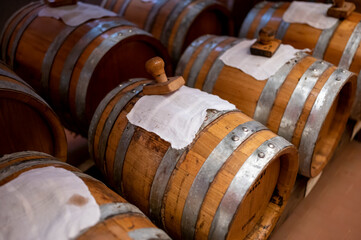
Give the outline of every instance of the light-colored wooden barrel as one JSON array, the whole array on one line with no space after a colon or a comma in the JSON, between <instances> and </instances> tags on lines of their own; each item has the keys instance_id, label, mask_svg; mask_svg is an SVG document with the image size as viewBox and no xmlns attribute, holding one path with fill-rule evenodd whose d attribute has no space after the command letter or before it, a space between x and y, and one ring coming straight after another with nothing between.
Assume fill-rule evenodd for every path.
<instances>
[{"instance_id":1,"label":"light-colored wooden barrel","mask_svg":"<svg viewBox=\"0 0 361 240\"><path fill-rule=\"evenodd\" d=\"M165 57L167 72L171 73L172 69L167 51L159 41L146 32L136 27L131 23L119 17L106 17L98 19L94 19L75 27L67 26L63 21L48 17L38 17L38 12L45 6L39 2L34 2L14 13L7 23L0 37L2 52L2 57L13 69L21 77L46 99L58 114L65 126L76 132L86 135L90 121L97 106L103 97L118 84L132 77L145 77L150 76L143 67L146 60L155 56Z\"/></svg>"},{"instance_id":2,"label":"light-colored wooden barrel","mask_svg":"<svg viewBox=\"0 0 361 240\"><path fill-rule=\"evenodd\" d=\"M264 239L270 234L286 203L295 180L298 167L298 159L295 147L260 124L239 111L221 112L209 110L202 126L191 145L181 150L171 149L170 144L155 134L130 124L126 117L141 96L143 87L150 81L135 79L115 89L106 96L97 109L89 130L89 150L96 163L104 173L109 183L162 227L173 237L177 239Z\"/></svg>"},{"instance_id":3,"label":"light-colored wooden barrel","mask_svg":"<svg viewBox=\"0 0 361 240\"><path fill-rule=\"evenodd\" d=\"M17 178L20 174L37 168L52 167L65 169L72 172L80 178L87 186L91 194L100 208L101 216L99 222L93 226L81 232L75 239L107 239L111 240L122 239L170 239L163 231L159 229L137 208L129 203L124 199L104 185L104 184L88 175L81 173L79 169L62 162L52 156L38 152L21 152L7 155L0 159L0 186L4 185L12 180ZM70 188L72 186L65 186ZM4 208L2 211L6 211Z\"/></svg>"},{"instance_id":4,"label":"light-colored wooden barrel","mask_svg":"<svg viewBox=\"0 0 361 240\"><path fill-rule=\"evenodd\" d=\"M29 150L40 151L53 155L63 161L67 160L67 143L63 127L55 113L45 101L38 95L34 91L34 90L5 65L0 62L0 156L16 152Z\"/></svg>"},{"instance_id":5,"label":"light-colored wooden barrel","mask_svg":"<svg viewBox=\"0 0 361 240\"><path fill-rule=\"evenodd\" d=\"M173 60L177 62L185 48L195 39L205 34L233 35L233 31L229 13L227 9L215 0L167 0L154 1L132 0L103 0L101 6L114 12L135 23L140 27L151 33L166 46Z\"/></svg>"},{"instance_id":6,"label":"light-colored wooden barrel","mask_svg":"<svg viewBox=\"0 0 361 240\"><path fill-rule=\"evenodd\" d=\"M356 12L352 13L348 18L339 21L332 28L324 30L317 29L305 24L287 23L282 20L283 15L291 3L285 2L261 2L252 9L247 16L240 30L239 37L256 38L258 30L264 26L268 26L277 30L276 38L281 39L284 44L289 44L299 49L308 48L312 50L312 55L317 58L325 60L344 69L348 69L353 72L359 74L357 95L351 116L354 119L361 120L361 76L360 72L361 68L361 14Z\"/></svg>"},{"instance_id":7,"label":"light-colored wooden barrel","mask_svg":"<svg viewBox=\"0 0 361 240\"><path fill-rule=\"evenodd\" d=\"M189 86L198 88L204 91L218 95L234 104L247 115L264 124L274 132L284 137L299 148L300 160L300 173L305 176L316 176L324 167L332 155L339 141L345 127L355 95L356 85L356 76L348 71L337 68L326 62L304 54L300 54L294 59L283 66L274 76L267 80L259 81L240 70L223 64L219 57L228 49L240 42L242 40L231 37L222 37L207 35L198 39L186 50L177 67L176 75L182 75Z\"/></svg>"}]
</instances>

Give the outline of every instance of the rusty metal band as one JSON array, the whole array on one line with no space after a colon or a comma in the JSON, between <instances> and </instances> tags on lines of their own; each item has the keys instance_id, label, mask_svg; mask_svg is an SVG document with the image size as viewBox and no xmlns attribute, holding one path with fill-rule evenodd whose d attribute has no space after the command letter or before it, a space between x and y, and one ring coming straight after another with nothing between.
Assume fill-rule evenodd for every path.
<instances>
[{"instance_id":1,"label":"rusty metal band","mask_svg":"<svg viewBox=\"0 0 361 240\"><path fill-rule=\"evenodd\" d=\"M30 85L29 85L23 80L18 76L15 74L11 72L4 70L0 68L0 76L2 76L10 78L16 80L21 83L31 88Z\"/></svg>"},{"instance_id":2,"label":"rusty metal band","mask_svg":"<svg viewBox=\"0 0 361 240\"><path fill-rule=\"evenodd\" d=\"M160 39L164 46L168 46L169 41L173 28L174 25L182 11L193 1L191 0L182 0L184 1L179 1L175 7L172 10L168 16L167 20L163 29Z\"/></svg>"},{"instance_id":3,"label":"rusty metal band","mask_svg":"<svg viewBox=\"0 0 361 240\"><path fill-rule=\"evenodd\" d=\"M338 65L341 68L345 69L349 69L353 60L357 50L359 47L361 40L361 22L359 22L356 27L355 27L351 36L350 37L344 50L342 56Z\"/></svg>"},{"instance_id":4,"label":"rusty metal band","mask_svg":"<svg viewBox=\"0 0 361 240\"><path fill-rule=\"evenodd\" d=\"M172 59L178 60L180 58L181 54L181 50L183 47L186 36L190 27L193 23L194 19L207 7L213 4L217 1L208 0L210 1L202 1L193 6L189 10L186 15L182 20L181 18L180 28L178 28L175 34L175 37L172 44L171 55Z\"/></svg>"},{"instance_id":5,"label":"rusty metal band","mask_svg":"<svg viewBox=\"0 0 361 240\"><path fill-rule=\"evenodd\" d=\"M212 93L215 85L220 73L225 65L224 64L219 58L229 49L234 46L241 42L243 40L238 39L234 39L236 40L234 41L223 48L222 51L213 64L208 73L205 80L203 85L202 90L209 93Z\"/></svg>"},{"instance_id":6,"label":"rusty metal band","mask_svg":"<svg viewBox=\"0 0 361 240\"><path fill-rule=\"evenodd\" d=\"M257 103L253 118L254 119L266 125L268 121L269 117L271 111L277 96L280 88L293 68L294 66L298 64L300 60L301 60L308 55L300 51L296 57L292 59L284 65L272 76L267 80L266 84L263 89L259 99Z\"/></svg>"},{"instance_id":7,"label":"rusty metal band","mask_svg":"<svg viewBox=\"0 0 361 240\"><path fill-rule=\"evenodd\" d=\"M181 57L178 63L175 73L176 76L180 76L183 75L184 71L192 56L195 50L200 46L206 41L210 38L215 37L212 35L203 35L192 42L187 48Z\"/></svg>"},{"instance_id":8,"label":"rusty metal band","mask_svg":"<svg viewBox=\"0 0 361 240\"><path fill-rule=\"evenodd\" d=\"M2 46L2 58L5 62L6 58L6 54L9 42L12 35L19 23L32 11L41 5L40 2L34 2L24 6L17 11L8 19L3 28L1 34L0 39ZM5 32L7 32L6 36Z\"/></svg>"},{"instance_id":9,"label":"rusty metal band","mask_svg":"<svg viewBox=\"0 0 361 240\"><path fill-rule=\"evenodd\" d=\"M119 16L123 16L124 15L127 8L131 2L131 0L125 0L123 4L118 13Z\"/></svg>"},{"instance_id":10,"label":"rusty metal band","mask_svg":"<svg viewBox=\"0 0 361 240\"><path fill-rule=\"evenodd\" d=\"M192 66L187 79L187 86L192 87L194 88L200 71L202 67L206 61L209 55L220 43L229 38L230 37L224 36L220 36L222 37L216 37L209 42L210 43L205 44L200 52L197 56Z\"/></svg>"},{"instance_id":11,"label":"rusty metal band","mask_svg":"<svg viewBox=\"0 0 361 240\"><path fill-rule=\"evenodd\" d=\"M145 31L150 32L153 28L156 17L159 13L160 10L167 1L168 0L159 0L154 2L153 1L153 5L147 18L144 29Z\"/></svg>"},{"instance_id":12,"label":"rusty metal band","mask_svg":"<svg viewBox=\"0 0 361 240\"><path fill-rule=\"evenodd\" d=\"M323 60L320 60L315 62L307 69L299 80L295 89L294 89L283 114L280 124L278 134L286 139L286 140L291 141L299 119L303 110L305 104L312 90L321 76L331 65Z\"/></svg>"},{"instance_id":13,"label":"rusty metal band","mask_svg":"<svg viewBox=\"0 0 361 240\"><path fill-rule=\"evenodd\" d=\"M171 239L163 230L156 228L141 228L131 231L129 231L128 234L129 237L134 240L171 240Z\"/></svg>"},{"instance_id":14,"label":"rusty metal band","mask_svg":"<svg viewBox=\"0 0 361 240\"><path fill-rule=\"evenodd\" d=\"M342 21L337 21L335 24L335 25L328 29L323 30L317 42L313 52L312 56L316 58L322 59L324 58L324 54L327 48L330 41L336 30L341 22Z\"/></svg>"},{"instance_id":15,"label":"rusty metal band","mask_svg":"<svg viewBox=\"0 0 361 240\"><path fill-rule=\"evenodd\" d=\"M352 107L351 112L350 118L354 119L355 120L360 120L361 114L361 70L358 74L357 81L357 86L355 99Z\"/></svg>"},{"instance_id":16,"label":"rusty metal band","mask_svg":"<svg viewBox=\"0 0 361 240\"><path fill-rule=\"evenodd\" d=\"M84 65L79 77L78 83L76 87L75 103L76 105L76 120L80 122L80 125L84 125L85 119L86 100L88 88L91 78L95 69L100 61L114 46L122 41L127 38L134 35L138 35L152 36L149 34L142 30L135 28L130 29L124 29L118 32L113 34L102 42L99 46L95 48L88 58Z\"/></svg>"},{"instance_id":17,"label":"rusty metal band","mask_svg":"<svg viewBox=\"0 0 361 240\"><path fill-rule=\"evenodd\" d=\"M100 5L100 7L105 8L105 6L108 1L109 0L103 0Z\"/></svg>"},{"instance_id":18,"label":"rusty metal band","mask_svg":"<svg viewBox=\"0 0 361 240\"><path fill-rule=\"evenodd\" d=\"M74 45L66 58L62 71L60 78L59 90L60 102L64 109L68 105L69 93L70 84L73 72L74 69L78 60L89 45L93 41L98 37L108 31L114 28L120 27L125 25L129 25L129 22L123 19L118 19L120 20L115 20L100 22L97 26L93 28L79 39L77 43Z\"/></svg>"},{"instance_id":19,"label":"rusty metal band","mask_svg":"<svg viewBox=\"0 0 361 240\"><path fill-rule=\"evenodd\" d=\"M239 37L242 38L246 38L249 31L250 26L251 26L259 12L260 12L260 10L266 6L267 2L263 1L259 3L248 13L248 14L244 21L240 30Z\"/></svg>"},{"instance_id":20,"label":"rusty metal band","mask_svg":"<svg viewBox=\"0 0 361 240\"><path fill-rule=\"evenodd\" d=\"M246 195L261 173L265 170L267 166L274 158L277 155L284 149L292 145L290 143L281 137L277 136L264 142L261 146L250 155L234 177L231 183L225 193L219 205L212 222L208 239L213 240L217 240L226 239L233 219L236 212Z\"/></svg>"},{"instance_id":21,"label":"rusty metal band","mask_svg":"<svg viewBox=\"0 0 361 240\"><path fill-rule=\"evenodd\" d=\"M0 163L3 163L20 158L22 158L32 156L42 156L45 158L52 158L54 157L50 155L42 152L32 151L21 151L23 152L19 152L8 154L6 154L0 158Z\"/></svg>"},{"instance_id":22,"label":"rusty metal band","mask_svg":"<svg viewBox=\"0 0 361 240\"><path fill-rule=\"evenodd\" d=\"M5 89L14 92L14 91L18 91L23 94L26 94L36 99L44 104L50 108L48 104L36 93L30 88L26 87L22 85L11 82L5 81L0 81L0 89Z\"/></svg>"},{"instance_id":23,"label":"rusty metal band","mask_svg":"<svg viewBox=\"0 0 361 240\"><path fill-rule=\"evenodd\" d=\"M108 8L109 10L113 11L113 9L115 5L117 2L117 0L111 0Z\"/></svg>"},{"instance_id":24,"label":"rusty metal band","mask_svg":"<svg viewBox=\"0 0 361 240\"><path fill-rule=\"evenodd\" d=\"M345 85L352 73L348 71L340 69L336 69L326 82L318 95L316 100L312 108L302 133L299 149L300 168L299 173L305 176L311 177L311 168L313 157L314 151L320 131L324 122L333 103L334 102L343 86Z\"/></svg>"},{"instance_id":25,"label":"rusty metal band","mask_svg":"<svg viewBox=\"0 0 361 240\"><path fill-rule=\"evenodd\" d=\"M16 33L16 34L13 41L12 47L10 50L10 61L9 65L13 68L14 68L14 65L15 57L18 45L23 34L31 23L38 17L38 12L42 9L39 7L36 12L35 12L25 20Z\"/></svg>"},{"instance_id":26,"label":"rusty metal band","mask_svg":"<svg viewBox=\"0 0 361 240\"><path fill-rule=\"evenodd\" d=\"M162 205L168 183L175 168L182 155L186 153L189 147L184 149L178 150L169 147L167 151L163 157L158 167L151 187L149 200L150 206L150 217L158 226L162 226L166 225L162 222L162 217L161 210L163 206ZM207 126L221 116L229 112L230 111L218 111L212 110L207 112L206 117L196 136Z\"/></svg>"},{"instance_id":27,"label":"rusty metal band","mask_svg":"<svg viewBox=\"0 0 361 240\"><path fill-rule=\"evenodd\" d=\"M209 189L216 176L222 167L237 148L249 138L249 137L258 132L267 129L265 126L258 122L254 121L249 121L236 127L226 136L222 140L213 150L203 164L196 176L188 193L185 203L182 215L181 228L183 239L194 239L196 224L200 213L201 207Z\"/></svg>"},{"instance_id":28,"label":"rusty metal band","mask_svg":"<svg viewBox=\"0 0 361 240\"><path fill-rule=\"evenodd\" d=\"M133 205L129 203L123 202L124 203L118 202L114 203L112 203L104 204L99 206L101 214L100 218L100 222L115 216L125 214L134 213L142 215L145 217L145 216L138 208Z\"/></svg>"},{"instance_id":29,"label":"rusty metal band","mask_svg":"<svg viewBox=\"0 0 361 240\"><path fill-rule=\"evenodd\" d=\"M265 27L272 17L275 11L279 8L285 3L282 2L275 2L277 3L273 3L273 4L266 12L261 18L260 22L257 27L256 31L255 31L253 36L254 38L258 38L259 31L264 27Z\"/></svg>"},{"instance_id":30,"label":"rusty metal band","mask_svg":"<svg viewBox=\"0 0 361 240\"><path fill-rule=\"evenodd\" d=\"M106 120L100 136L99 139L99 144L98 148L99 152L99 156L98 157L100 161L104 163L104 172L106 176L105 165L106 167L106 151L108 143L108 140L114 125L118 117L121 112L131 99L138 95L143 89L144 85L141 85L130 91L125 93L123 97L115 104Z\"/></svg>"},{"instance_id":31,"label":"rusty metal band","mask_svg":"<svg viewBox=\"0 0 361 240\"><path fill-rule=\"evenodd\" d=\"M98 157L99 156L94 156L94 147L93 149L96 130L103 112L112 99L121 91L130 85L145 79L141 78L139 79L132 79L127 82L122 83L120 84L114 89L108 93L105 97L99 104L96 110L95 111L89 126L88 137L88 146L90 155L92 159L97 159Z\"/></svg>"},{"instance_id":32,"label":"rusty metal band","mask_svg":"<svg viewBox=\"0 0 361 240\"><path fill-rule=\"evenodd\" d=\"M41 81L42 93L47 97L48 97L49 91L49 84L50 74L53 64L56 55L66 39L76 28L74 27L69 26L65 26L65 28L61 31L50 45L44 57L42 65L41 77Z\"/></svg>"},{"instance_id":33,"label":"rusty metal band","mask_svg":"<svg viewBox=\"0 0 361 240\"><path fill-rule=\"evenodd\" d=\"M284 21L282 19L280 25L277 30L275 38L276 37L278 39L282 40L284 37L290 25L291 24Z\"/></svg>"},{"instance_id":34,"label":"rusty metal band","mask_svg":"<svg viewBox=\"0 0 361 240\"><path fill-rule=\"evenodd\" d=\"M8 177L16 173L33 166L35 165L52 164L60 164L64 165L66 164L58 160L42 158L36 158L38 159L34 159L24 160L20 162L15 163L9 166L2 169L0 169L0 181L2 181Z\"/></svg>"}]
</instances>

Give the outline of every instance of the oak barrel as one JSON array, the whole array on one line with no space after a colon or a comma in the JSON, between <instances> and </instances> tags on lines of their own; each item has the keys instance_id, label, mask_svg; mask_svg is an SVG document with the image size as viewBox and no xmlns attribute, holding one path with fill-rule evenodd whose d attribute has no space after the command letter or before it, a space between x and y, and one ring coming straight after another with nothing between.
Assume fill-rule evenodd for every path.
<instances>
[{"instance_id":1,"label":"oak barrel","mask_svg":"<svg viewBox=\"0 0 361 240\"><path fill-rule=\"evenodd\" d=\"M0 187L19 177L23 173L36 169L51 167L63 169L67 170L71 172L81 179L87 187L94 198L100 209L100 219L96 224L80 232L75 239L152 239L170 239L163 231L159 229L137 208L129 203L102 183L94 178L81 172L80 170L72 166L62 162L50 155L38 152L28 151L6 155L0 159ZM70 189L73 187L68 185L63 188ZM1 209L3 213L7 209ZM78 194L78 198L82 196ZM56 192L58 189L54 189Z\"/></svg>"},{"instance_id":2,"label":"oak barrel","mask_svg":"<svg viewBox=\"0 0 361 240\"><path fill-rule=\"evenodd\" d=\"M40 96L35 93L33 89L20 78L4 64L0 62L0 139L0 156L15 152L30 150L37 151L41 151L55 156L64 162L67 158L67 143L63 127L55 113L45 101Z\"/></svg>"},{"instance_id":3,"label":"oak barrel","mask_svg":"<svg viewBox=\"0 0 361 240\"><path fill-rule=\"evenodd\" d=\"M222 37L206 35L193 42L183 55L177 67L176 74L184 77L188 86L198 88L227 100L234 104L247 115L262 123L274 132L284 137L299 148L300 160L300 173L305 176L312 177L317 175L324 167L332 155L339 141L345 127L355 95L356 85L356 76L348 71L337 68L324 61L302 53L286 64L273 76L269 80L260 81L238 69L225 65L219 58L223 53L243 40L231 37Z\"/></svg>"},{"instance_id":4,"label":"oak barrel","mask_svg":"<svg viewBox=\"0 0 361 240\"><path fill-rule=\"evenodd\" d=\"M66 127L76 132L86 135L91 118L98 104L105 95L118 84L132 77L145 77L150 75L138 66L144 66L145 61L154 56L163 56L167 64L167 71L171 73L172 69L167 51L159 41L146 32L136 27L131 23L119 17L106 17L90 20L78 26L68 26L63 21L50 17L39 17L37 13L46 6L38 1L27 5L11 16L0 37L2 53L2 57L14 70L20 76L45 98L56 111Z\"/></svg>"},{"instance_id":5,"label":"oak barrel","mask_svg":"<svg viewBox=\"0 0 361 240\"><path fill-rule=\"evenodd\" d=\"M153 1L131 0L104 0L100 5L135 23L141 28L151 33L167 47L169 53L175 62L177 62L185 48L195 39L205 34L233 35L233 26L230 19L230 15L226 7L220 4L215 0L167 0Z\"/></svg>"},{"instance_id":6,"label":"oak barrel","mask_svg":"<svg viewBox=\"0 0 361 240\"><path fill-rule=\"evenodd\" d=\"M359 75L358 82L358 88L355 103L351 115L352 119L361 120L361 77L360 73L361 67L361 36L360 32L361 26L361 13L353 12L350 16L343 20L339 20L332 28L323 30L312 27L306 24L291 23L287 23L282 20L283 15L288 8L290 4L289 2L269 2L265 1L258 4L249 12L240 30L239 37L255 38L259 29L264 26L268 26L277 30L276 38L281 39L284 44L289 44L299 49L308 48L312 50L312 55L317 58L325 60L342 68L347 69Z\"/></svg>"},{"instance_id":7,"label":"oak barrel","mask_svg":"<svg viewBox=\"0 0 361 240\"><path fill-rule=\"evenodd\" d=\"M155 134L129 123L126 116L141 97L143 87L150 82L145 79L133 79L110 92L98 106L89 130L89 150L93 158L106 177L110 185L123 194L131 202L137 206L175 239L242 239L246 237L250 239L264 239L270 234L286 203L295 180L298 167L298 159L295 147L260 124L237 110L225 112L209 110L202 126L192 143L188 146L180 150L173 149L169 143Z\"/></svg>"}]
</instances>

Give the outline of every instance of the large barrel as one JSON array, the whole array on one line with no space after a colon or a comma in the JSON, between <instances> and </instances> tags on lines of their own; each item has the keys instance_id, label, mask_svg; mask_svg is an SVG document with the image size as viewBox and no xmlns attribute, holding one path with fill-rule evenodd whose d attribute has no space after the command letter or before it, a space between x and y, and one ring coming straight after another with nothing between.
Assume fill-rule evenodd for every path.
<instances>
[{"instance_id":1,"label":"large barrel","mask_svg":"<svg viewBox=\"0 0 361 240\"><path fill-rule=\"evenodd\" d=\"M127 19L135 23L142 28L151 33L164 44L167 48L174 61L178 61L185 48L195 39L205 34L233 35L233 31L229 13L227 9L215 0L175 0L163 1L121 0L105 0L101 3L103 7L117 13Z\"/></svg>"},{"instance_id":2,"label":"large barrel","mask_svg":"<svg viewBox=\"0 0 361 240\"><path fill-rule=\"evenodd\" d=\"M80 172L80 170L65 163L59 161L55 158L49 155L38 152L21 152L7 155L0 159L0 189L3 191L5 185L19 178L23 174L30 174L34 170L46 170L46 168L55 169L56 177L60 178L64 170L72 172L67 174L67 178L69 178L69 174L83 182L96 202L100 209L100 217L97 223L81 231L74 239L163 239L161 240L170 239L163 231L159 229L137 208L126 201L99 181L87 175ZM67 204L73 203L75 205L81 206L91 200L79 194L76 194L67 201ZM18 221L23 221L28 219L32 220L32 216L39 214L38 212L31 212L33 206L26 205L28 212L24 212L22 216L18 216ZM27 183L27 187L41 192L45 191L34 185L32 180ZM3 216L7 214L7 211L17 212L16 209L5 209L0 207ZM61 187L62 191L69 191L74 187L71 184ZM76 220L72 219L76 224L80 224L81 216L77 216ZM16 191L9 191L8 194L13 194L16 199ZM11 226L7 225L7 228L16 229L18 226ZM54 194L53 202L62 201L57 199ZM56 236L63 240L68 238L65 236ZM53 189L54 192L59 191L59 189ZM0 235L4 237L5 231ZM46 191L43 195L49 195ZM43 229L37 229L39 233ZM23 231L22 234L30 234ZM56 181L55 177L50 180ZM45 176L43 180L48 180ZM45 172L36 172L39 174ZM48 219L50 221L55 219Z\"/></svg>"},{"instance_id":3,"label":"large barrel","mask_svg":"<svg viewBox=\"0 0 361 240\"><path fill-rule=\"evenodd\" d=\"M168 73L172 71L167 51L162 44L148 33L135 27L132 23L118 17L105 17L90 20L77 26L66 25L62 20L49 17L39 17L38 12L48 6L38 2L34 2L24 7L12 15L2 33L0 39L3 59L12 66L15 72L26 81L38 92L48 100L68 128L86 135L91 118L97 106L103 97L118 84L132 77L145 77L150 75L139 66L144 66L145 61L154 56L163 56L167 64Z\"/></svg>"},{"instance_id":4,"label":"large barrel","mask_svg":"<svg viewBox=\"0 0 361 240\"><path fill-rule=\"evenodd\" d=\"M234 104L247 115L262 123L274 132L284 137L299 148L300 160L300 173L308 177L317 175L323 168L331 157L340 139L350 113L351 105L354 99L356 86L356 76L346 70L338 69L330 64L316 59L303 53L283 66L276 74L267 80L260 81L238 69L226 65L219 59L222 54L242 40L231 37L222 37L206 35L196 40L184 53L177 67L176 74L184 77L188 86L198 88L204 91L218 95Z\"/></svg>"},{"instance_id":5,"label":"large barrel","mask_svg":"<svg viewBox=\"0 0 361 240\"><path fill-rule=\"evenodd\" d=\"M143 79L135 79L113 90L100 104L96 111L89 130L89 150L97 165L102 169L110 184L161 226L173 237L177 239L242 239L246 237L250 239L265 239L271 232L287 201L297 173L298 161L295 147L260 124L237 110L223 112L209 110L201 128L190 145L179 150L171 147L170 143L164 140L154 133L147 131L128 122L127 115L142 96L142 87L150 82Z\"/></svg>"},{"instance_id":6,"label":"large barrel","mask_svg":"<svg viewBox=\"0 0 361 240\"><path fill-rule=\"evenodd\" d=\"M360 31L361 27L361 13L353 12L350 16L343 20L338 21L332 28L323 30L315 28L306 24L290 23L285 22L281 19L291 3L283 2L261 2L252 9L247 16L240 30L239 37L253 38L258 35L258 30L264 26L268 26L277 30L276 38L281 39L283 43L292 45L296 48L308 48L313 51L312 55L317 58L323 59L342 68L347 69L360 75L361 65L361 47L360 43L361 39ZM358 80L358 87L356 100L351 115L353 119L361 119L361 75Z\"/></svg>"},{"instance_id":7,"label":"large barrel","mask_svg":"<svg viewBox=\"0 0 361 240\"><path fill-rule=\"evenodd\" d=\"M63 161L67 159L67 143L63 127L56 115L47 103L38 95L34 91L34 90L7 67L0 62L0 139L0 156L15 152L30 150L37 151L41 151L55 156Z\"/></svg>"}]
</instances>

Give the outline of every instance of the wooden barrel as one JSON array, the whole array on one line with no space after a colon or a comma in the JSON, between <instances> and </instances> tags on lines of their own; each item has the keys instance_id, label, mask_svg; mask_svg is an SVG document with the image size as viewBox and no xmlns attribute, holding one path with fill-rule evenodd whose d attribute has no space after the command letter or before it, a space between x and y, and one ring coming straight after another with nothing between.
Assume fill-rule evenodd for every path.
<instances>
[{"instance_id":1,"label":"wooden barrel","mask_svg":"<svg viewBox=\"0 0 361 240\"><path fill-rule=\"evenodd\" d=\"M317 175L323 168L331 157L339 141L345 127L355 95L356 83L356 76L345 70L339 69L326 62L304 54L300 54L294 59L283 66L274 76L267 80L260 81L238 69L224 65L219 58L225 51L243 40L231 37L222 37L207 35L196 40L184 53L177 67L176 74L184 77L188 86L198 88L204 91L218 95L234 104L247 115L262 123L274 132L290 141L299 148L300 160L300 173L305 176L312 177Z\"/></svg>"},{"instance_id":2,"label":"wooden barrel","mask_svg":"<svg viewBox=\"0 0 361 240\"><path fill-rule=\"evenodd\" d=\"M29 150L40 151L51 154L63 161L67 160L67 143L63 127L56 115L46 102L38 95L34 91L34 90L7 67L0 62L0 139L0 156L11 153L16 152Z\"/></svg>"},{"instance_id":3,"label":"wooden barrel","mask_svg":"<svg viewBox=\"0 0 361 240\"><path fill-rule=\"evenodd\" d=\"M163 231L159 229L137 208L126 201L99 181L87 175L80 172L80 170L65 163L59 161L55 158L46 154L38 152L21 152L7 155L0 159L0 187L15 179L21 174L36 169L48 167L52 167L64 169L70 171L80 178L88 188L91 194L99 206L101 215L98 223L80 232L75 239L147 239L170 239ZM71 189L71 186L63 186L67 189ZM2 213L7 209L1 209ZM54 189L56 192L58 189Z\"/></svg>"},{"instance_id":4,"label":"wooden barrel","mask_svg":"<svg viewBox=\"0 0 361 240\"><path fill-rule=\"evenodd\" d=\"M167 73L172 71L167 51L159 41L144 31L137 28L131 23L119 17L107 17L90 20L78 26L73 27L66 25L63 21L49 17L39 17L38 12L46 6L38 1L27 5L11 16L0 37L3 59L13 67L15 72L26 81L38 92L48 100L63 121L64 125L74 131L86 135L88 130L89 123L96 108L103 97L118 84L132 77L145 77L150 75L143 68L145 61L154 56L164 57L167 64Z\"/></svg>"},{"instance_id":5,"label":"wooden barrel","mask_svg":"<svg viewBox=\"0 0 361 240\"><path fill-rule=\"evenodd\" d=\"M264 26L268 26L277 30L276 38L281 39L283 43L288 44L300 49L308 48L313 51L312 55L317 58L325 60L342 68L347 69L360 75L361 65L361 36L360 32L361 26L361 14L355 12L345 19L337 22L332 28L324 30L317 29L306 24L287 23L282 20L283 15L291 3L285 2L261 2L252 9L247 16L243 24L239 34L240 37L255 38L259 29ZM355 103L352 112L351 117L357 120L361 120L361 75L358 80L358 88Z\"/></svg>"},{"instance_id":6,"label":"wooden barrel","mask_svg":"<svg viewBox=\"0 0 361 240\"><path fill-rule=\"evenodd\" d=\"M233 35L233 31L229 13L225 6L220 4L215 0L171 0L167 1L163 0L159 1L127 0L104 0L101 5L105 8L117 13L127 19L135 23L140 27L151 33L167 47L168 51L175 62L177 62L185 48L195 39L205 34Z\"/></svg>"},{"instance_id":7,"label":"wooden barrel","mask_svg":"<svg viewBox=\"0 0 361 240\"><path fill-rule=\"evenodd\" d=\"M143 88L149 81L136 79L116 88L106 96L97 109L89 130L89 150L96 163L106 176L110 184L155 221L173 237L177 239L242 239L246 237L250 239L264 239L270 234L286 203L297 174L298 162L295 147L260 124L237 110L225 112L209 110L202 126L192 143L179 151L157 135L129 123L126 116L141 97Z\"/></svg>"}]
</instances>

